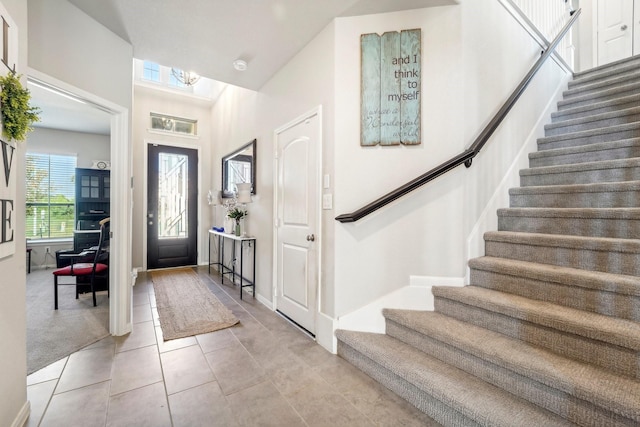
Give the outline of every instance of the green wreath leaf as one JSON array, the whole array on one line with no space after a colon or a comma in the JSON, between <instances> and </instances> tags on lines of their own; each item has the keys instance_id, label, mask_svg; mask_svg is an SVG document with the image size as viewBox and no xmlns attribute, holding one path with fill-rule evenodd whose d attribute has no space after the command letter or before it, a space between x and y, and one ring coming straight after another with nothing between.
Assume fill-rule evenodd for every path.
<instances>
[{"instance_id":1,"label":"green wreath leaf","mask_svg":"<svg viewBox=\"0 0 640 427\"><path fill-rule=\"evenodd\" d=\"M40 120L39 114L41 109L35 107L31 107L29 103L31 98L29 90L23 87L20 81L20 77L10 73L5 76L0 77L0 85L2 89L0 92L0 111L3 127L3 134L5 137L19 141L24 141L28 133L32 130L31 124Z\"/></svg>"}]
</instances>

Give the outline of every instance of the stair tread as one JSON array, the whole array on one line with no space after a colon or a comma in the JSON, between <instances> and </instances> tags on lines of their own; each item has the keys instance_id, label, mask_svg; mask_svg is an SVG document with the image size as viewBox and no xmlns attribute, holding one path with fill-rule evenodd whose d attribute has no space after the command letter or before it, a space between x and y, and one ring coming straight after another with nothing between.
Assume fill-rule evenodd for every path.
<instances>
[{"instance_id":1,"label":"stair tread","mask_svg":"<svg viewBox=\"0 0 640 427\"><path fill-rule=\"evenodd\" d=\"M614 77L600 81L597 81L577 87L571 88L563 92L563 98L567 99L582 92L589 91L596 91L603 88L608 88L614 85L618 87L636 79L640 79L640 71L637 71Z\"/></svg>"},{"instance_id":2,"label":"stair tread","mask_svg":"<svg viewBox=\"0 0 640 427\"><path fill-rule=\"evenodd\" d=\"M580 139L592 136L599 136L605 134L623 131L636 130L640 128L640 122L634 122L625 124L610 126L582 131L572 132L559 135L549 136L542 137L538 139L538 144L547 144L555 142L573 139Z\"/></svg>"},{"instance_id":3,"label":"stair tread","mask_svg":"<svg viewBox=\"0 0 640 427\"><path fill-rule=\"evenodd\" d=\"M595 102L603 102L601 101L596 101L602 99L609 99L627 96L640 88L640 82L634 82L623 85L605 88L601 90L581 95L576 95L570 98L566 98L558 101L557 105L558 109L563 111L569 108L575 108L576 104L580 104L584 105L588 102L592 102L596 100Z\"/></svg>"},{"instance_id":4,"label":"stair tread","mask_svg":"<svg viewBox=\"0 0 640 427\"><path fill-rule=\"evenodd\" d=\"M497 210L498 217L525 217L560 218L605 219L628 220L636 220L640 219L640 208L634 207L619 207L613 208L609 207L603 208L559 208L537 207L516 207L512 208L502 208Z\"/></svg>"},{"instance_id":5,"label":"stair tread","mask_svg":"<svg viewBox=\"0 0 640 427\"><path fill-rule=\"evenodd\" d=\"M633 107L611 112L600 113L579 118L569 119L544 125L544 130L552 130L570 126L574 126L586 124L593 122L621 117L636 115L640 113L640 107Z\"/></svg>"},{"instance_id":6,"label":"stair tread","mask_svg":"<svg viewBox=\"0 0 640 427\"><path fill-rule=\"evenodd\" d=\"M478 307L512 317L558 330L626 348L636 351L640 351L640 323L628 320L615 318L599 314L532 299L476 286L467 286L462 288L446 287L434 287L432 291L436 297L442 297Z\"/></svg>"},{"instance_id":7,"label":"stair tread","mask_svg":"<svg viewBox=\"0 0 640 427\"><path fill-rule=\"evenodd\" d=\"M634 55L629 57L625 58L602 65L591 68L583 71L576 72L572 75L574 79L580 79L590 75L596 75L605 72L614 68L622 65L626 63L631 63L636 62L640 59L640 55Z\"/></svg>"},{"instance_id":8,"label":"stair tread","mask_svg":"<svg viewBox=\"0 0 640 427\"><path fill-rule=\"evenodd\" d=\"M640 421L640 408L636 397L640 394L640 382L599 368L595 366L570 359L547 350L484 328L435 312L403 310L397 309L383 309L385 318L427 336L455 347L460 350L556 389L611 410L616 413Z\"/></svg>"},{"instance_id":9,"label":"stair tread","mask_svg":"<svg viewBox=\"0 0 640 427\"><path fill-rule=\"evenodd\" d=\"M406 344L401 341L386 335L363 332L336 330L336 338L417 387L471 419L483 425L566 425L566 420L559 417L459 369L438 360L417 349Z\"/></svg>"},{"instance_id":10,"label":"stair tread","mask_svg":"<svg viewBox=\"0 0 640 427\"><path fill-rule=\"evenodd\" d=\"M609 169L636 167L640 166L640 157L636 158L630 158L607 160L603 160L590 162L576 163L558 165L542 166L530 168L524 168L519 171L520 176L545 175L556 174L570 172L576 172L596 170Z\"/></svg>"},{"instance_id":11,"label":"stair tread","mask_svg":"<svg viewBox=\"0 0 640 427\"><path fill-rule=\"evenodd\" d=\"M632 296L640 296L640 278L636 276L618 274L580 269L511 259L487 256L483 256L469 261L469 265L471 269L495 272L515 277L523 277L557 283L572 286L617 293Z\"/></svg>"},{"instance_id":12,"label":"stair tread","mask_svg":"<svg viewBox=\"0 0 640 427\"><path fill-rule=\"evenodd\" d=\"M535 159L565 155L574 154L585 153L599 151L610 150L616 148L620 148L636 146L640 146L640 138L631 138L627 139L582 145L568 147L556 148L533 152L529 154L529 159Z\"/></svg>"},{"instance_id":13,"label":"stair tread","mask_svg":"<svg viewBox=\"0 0 640 427\"><path fill-rule=\"evenodd\" d=\"M578 86L598 80L603 80L613 78L613 77L634 72L639 67L634 63L630 63L623 65L619 64L620 66L616 68L608 67L598 72L594 72L590 70L590 73L586 75L574 75L574 78L568 83L568 87L570 88Z\"/></svg>"},{"instance_id":14,"label":"stair tread","mask_svg":"<svg viewBox=\"0 0 640 427\"><path fill-rule=\"evenodd\" d=\"M640 94L631 94L633 95L622 96L618 98L597 102L583 106L567 108L562 110L556 111L551 113L552 119L558 119L570 115L584 113L595 110L612 106L634 102L640 102Z\"/></svg>"},{"instance_id":15,"label":"stair tread","mask_svg":"<svg viewBox=\"0 0 640 427\"><path fill-rule=\"evenodd\" d=\"M509 195L526 195L549 194L565 194L588 193L611 192L617 192L640 191L640 181L634 181L612 182L604 182L584 184L545 185L509 188ZM640 206L640 197L638 203Z\"/></svg>"},{"instance_id":16,"label":"stair tread","mask_svg":"<svg viewBox=\"0 0 640 427\"><path fill-rule=\"evenodd\" d=\"M485 241L489 241L526 244L532 246L542 246L547 247L552 246L566 248L574 248L591 250L636 254L640 255L640 239L628 239L604 237L594 237L570 235L564 235L537 233L531 233L511 231L489 231L484 234Z\"/></svg>"}]
</instances>

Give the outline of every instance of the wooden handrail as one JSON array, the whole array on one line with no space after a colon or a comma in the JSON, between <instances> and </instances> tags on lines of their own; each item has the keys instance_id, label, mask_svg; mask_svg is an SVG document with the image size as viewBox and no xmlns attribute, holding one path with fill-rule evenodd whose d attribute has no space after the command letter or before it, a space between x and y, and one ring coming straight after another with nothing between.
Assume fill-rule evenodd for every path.
<instances>
[{"instance_id":1,"label":"wooden handrail","mask_svg":"<svg viewBox=\"0 0 640 427\"><path fill-rule=\"evenodd\" d=\"M581 14L581 9L577 9L571 15L570 19L536 62L485 128L481 132L468 149L409 182L351 213L338 215L335 219L342 223L355 222L438 177L451 170L463 164L468 168L472 163L473 158L477 155L505 118L528 86L533 78L553 51Z\"/></svg>"}]
</instances>

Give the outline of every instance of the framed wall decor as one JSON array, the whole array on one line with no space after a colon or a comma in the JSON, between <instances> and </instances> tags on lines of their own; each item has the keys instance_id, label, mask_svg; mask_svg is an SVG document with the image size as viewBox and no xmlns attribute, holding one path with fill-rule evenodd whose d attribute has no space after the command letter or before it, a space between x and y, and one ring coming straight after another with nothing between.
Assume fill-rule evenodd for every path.
<instances>
[{"instance_id":1,"label":"framed wall decor","mask_svg":"<svg viewBox=\"0 0 640 427\"><path fill-rule=\"evenodd\" d=\"M375 33L361 35L361 146L390 145L416 145L421 143L421 29L412 29L399 32L386 32L381 36Z\"/></svg>"}]
</instances>

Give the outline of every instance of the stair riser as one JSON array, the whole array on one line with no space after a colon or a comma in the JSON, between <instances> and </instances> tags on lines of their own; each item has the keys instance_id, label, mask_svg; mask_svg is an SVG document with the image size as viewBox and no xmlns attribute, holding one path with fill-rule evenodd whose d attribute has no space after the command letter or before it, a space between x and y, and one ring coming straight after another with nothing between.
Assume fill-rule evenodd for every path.
<instances>
[{"instance_id":1,"label":"stair riser","mask_svg":"<svg viewBox=\"0 0 640 427\"><path fill-rule=\"evenodd\" d=\"M573 112L569 111L552 113L552 123L558 123L563 121L577 119L592 116L594 115L614 112L638 106L639 102L639 96L633 97L624 97L618 100L613 100L598 107L590 105L587 110L585 106L583 111L577 111Z\"/></svg>"},{"instance_id":2,"label":"stair riser","mask_svg":"<svg viewBox=\"0 0 640 427\"><path fill-rule=\"evenodd\" d=\"M550 136L563 135L568 133L577 132L607 127L608 126L622 125L640 121L640 113L634 113L632 114L625 114L608 118L599 119L577 124L568 124L562 125L562 123L548 126L545 127L545 136L549 137Z\"/></svg>"},{"instance_id":3,"label":"stair riser","mask_svg":"<svg viewBox=\"0 0 640 427\"><path fill-rule=\"evenodd\" d=\"M631 85L640 82L640 75L633 73L634 74L625 75L619 78L613 79L609 79L569 89L563 92L563 100L570 100L576 97L594 94L624 85Z\"/></svg>"},{"instance_id":4,"label":"stair riser","mask_svg":"<svg viewBox=\"0 0 640 427\"><path fill-rule=\"evenodd\" d=\"M435 420L443 425L458 426L476 426L480 427L480 425L432 396L427 392L419 389L404 379L399 377L382 366L359 352L348 345L338 341L337 352L339 356L343 358L381 384L398 395Z\"/></svg>"},{"instance_id":5,"label":"stair riser","mask_svg":"<svg viewBox=\"0 0 640 427\"><path fill-rule=\"evenodd\" d=\"M607 182L616 182L640 180L640 166L606 169L600 169L584 171L570 171L558 173L542 173L533 175L529 174L521 176L520 183L521 187L536 186L558 185L587 184Z\"/></svg>"},{"instance_id":6,"label":"stair riser","mask_svg":"<svg viewBox=\"0 0 640 427\"><path fill-rule=\"evenodd\" d=\"M597 218L564 218L532 216L500 216L498 220L498 231L510 231L547 234L554 234L595 237L620 238L627 238L636 239L640 238L640 220Z\"/></svg>"},{"instance_id":7,"label":"stair riser","mask_svg":"<svg viewBox=\"0 0 640 427\"><path fill-rule=\"evenodd\" d=\"M516 208L538 207L539 208L551 207L556 208L611 208L638 207L640 198L639 191L598 192L570 193L554 193L549 190L549 193L510 195L510 206Z\"/></svg>"},{"instance_id":8,"label":"stair riser","mask_svg":"<svg viewBox=\"0 0 640 427\"><path fill-rule=\"evenodd\" d=\"M621 97L638 94L640 93L640 84L635 83L625 86L611 89L607 91L598 91L588 94L580 94L580 96L575 96L571 98L566 98L558 102L558 111L563 111L568 109L582 107L598 103L615 100Z\"/></svg>"},{"instance_id":9,"label":"stair riser","mask_svg":"<svg viewBox=\"0 0 640 427\"><path fill-rule=\"evenodd\" d=\"M588 289L583 287L532 278L521 275L517 277L503 273L470 268L470 284L497 291L504 292L536 300L554 303L562 301L562 305L572 308L629 320L640 321L640 298L632 296L619 294L603 290Z\"/></svg>"},{"instance_id":10,"label":"stair riser","mask_svg":"<svg viewBox=\"0 0 640 427\"><path fill-rule=\"evenodd\" d=\"M539 167L563 165L598 161L615 160L640 157L640 144L593 151L565 154L559 152L558 155L539 157L531 156L529 163L531 168Z\"/></svg>"},{"instance_id":11,"label":"stair riser","mask_svg":"<svg viewBox=\"0 0 640 427\"><path fill-rule=\"evenodd\" d=\"M605 250L593 250L586 248L566 248L554 246L534 246L526 244L526 242L518 243L491 241L485 241L485 255L524 261L535 262L543 264L575 268L580 268L586 270L638 276L640 275L640 264L638 254L634 253L613 252Z\"/></svg>"},{"instance_id":12,"label":"stair riser","mask_svg":"<svg viewBox=\"0 0 640 427\"><path fill-rule=\"evenodd\" d=\"M470 323L549 350L566 357L572 358L583 362L590 363L613 372L620 373L636 378L640 378L640 355L627 349L576 335L567 333L487 310L436 296L434 304L436 311L465 322Z\"/></svg>"}]
</instances>

